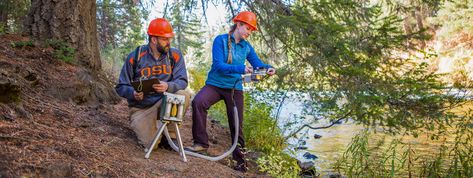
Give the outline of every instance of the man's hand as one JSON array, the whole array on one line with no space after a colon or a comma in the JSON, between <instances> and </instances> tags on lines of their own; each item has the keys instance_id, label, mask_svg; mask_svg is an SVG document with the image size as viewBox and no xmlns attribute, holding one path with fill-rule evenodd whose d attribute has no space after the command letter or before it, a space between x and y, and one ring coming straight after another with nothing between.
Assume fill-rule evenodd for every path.
<instances>
[{"instance_id":1,"label":"man's hand","mask_svg":"<svg viewBox=\"0 0 473 178\"><path fill-rule=\"evenodd\" d=\"M167 91L168 87L168 86L167 82L160 81L160 83L158 84L153 84L152 86L155 91L160 93L165 92Z\"/></svg>"},{"instance_id":2,"label":"man's hand","mask_svg":"<svg viewBox=\"0 0 473 178\"><path fill-rule=\"evenodd\" d=\"M245 74L250 73L252 73L253 72L253 68L250 66L245 66Z\"/></svg>"},{"instance_id":3,"label":"man's hand","mask_svg":"<svg viewBox=\"0 0 473 178\"><path fill-rule=\"evenodd\" d=\"M276 72L277 71L273 68L269 68L266 73L270 76L274 75Z\"/></svg>"},{"instance_id":4,"label":"man's hand","mask_svg":"<svg viewBox=\"0 0 473 178\"><path fill-rule=\"evenodd\" d=\"M143 100L144 93L142 92L138 92L134 91L134 96L135 100L139 101Z\"/></svg>"}]
</instances>

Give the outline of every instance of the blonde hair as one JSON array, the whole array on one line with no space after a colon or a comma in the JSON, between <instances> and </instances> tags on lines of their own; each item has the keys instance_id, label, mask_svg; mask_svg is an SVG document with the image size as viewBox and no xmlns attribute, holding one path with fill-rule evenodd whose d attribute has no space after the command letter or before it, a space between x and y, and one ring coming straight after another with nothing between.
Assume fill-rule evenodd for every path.
<instances>
[{"instance_id":1,"label":"blonde hair","mask_svg":"<svg viewBox=\"0 0 473 178\"><path fill-rule=\"evenodd\" d=\"M232 25L228 34L228 48L229 52L227 62L229 64L233 63L232 62L232 49L230 36L234 33L237 27L237 24L246 24L243 22L237 21L236 23Z\"/></svg>"}]
</instances>

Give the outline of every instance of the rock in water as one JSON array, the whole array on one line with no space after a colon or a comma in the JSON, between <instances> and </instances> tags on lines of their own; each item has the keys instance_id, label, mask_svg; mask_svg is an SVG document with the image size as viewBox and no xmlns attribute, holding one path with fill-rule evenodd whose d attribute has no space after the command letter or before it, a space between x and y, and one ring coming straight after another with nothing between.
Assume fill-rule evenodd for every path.
<instances>
[{"instance_id":1,"label":"rock in water","mask_svg":"<svg viewBox=\"0 0 473 178\"><path fill-rule=\"evenodd\" d=\"M308 152L307 152L302 156L307 159L312 159L313 160L319 158L317 156Z\"/></svg>"},{"instance_id":2,"label":"rock in water","mask_svg":"<svg viewBox=\"0 0 473 178\"><path fill-rule=\"evenodd\" d=\"M309 161L307 162L299 163L299 165L302 170L303 171L308 170L314 167L315 163L311 161Z\"/></svg>"},{"instance_id":3,"label":"rock in water","mask_svg":"<svg viewBox=\"0 0 473 178\"><path fill-rule=\"evenodd\" d=\"M307 162L302 162L304 163L298 162L299 166L301 169L301 177L317 177L317 175L315 167L314 168L315 163L311 161Z\"/></svg>"},{"instance_id":4,"label":"rock in water","mask_svg":"<svg viewBox=\"0 0 473 178\"><path fill-rule=\"evenodd\" d=\"M332 123L337 124L342 124L344 122L341 120L334 120L336 121L332 121Z\"/></svg>"}]
</instances>

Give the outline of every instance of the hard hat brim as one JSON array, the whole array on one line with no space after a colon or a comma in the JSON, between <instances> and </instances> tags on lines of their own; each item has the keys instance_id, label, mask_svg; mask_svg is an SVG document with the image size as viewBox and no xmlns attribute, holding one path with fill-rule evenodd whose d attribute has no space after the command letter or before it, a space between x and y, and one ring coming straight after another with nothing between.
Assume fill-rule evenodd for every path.
<instances>
[{"instance_id":1,"label":"hard hat brim","mask_svg":"<svg viewBox=\"0 0 473 178\"><path fill-rule=\"evenodd\" d=\"M168 38L172 38L176 35L173 33L158 34L148 33L148 35L153 36L164 37Z\"/></svg>"},{"instance_id":2,"label":"hard hat brim","mask_svg":"<svg viewBox=\"0 0 473 178\"><path fill-rule=\"evenodd\" d=\"M258 28L253 25L251 25L251 24L246 22L242 20L233 19L234 24L235 23L238 22L242 22L246 24L247 25L252 28L253 31L259 31Z\"/></svg>"}]
</instances>

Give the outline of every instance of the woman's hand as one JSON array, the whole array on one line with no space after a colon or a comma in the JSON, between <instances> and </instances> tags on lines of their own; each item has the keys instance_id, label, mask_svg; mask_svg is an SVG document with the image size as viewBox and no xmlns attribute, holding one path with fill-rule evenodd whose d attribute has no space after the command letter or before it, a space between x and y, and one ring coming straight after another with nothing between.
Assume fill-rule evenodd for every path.
<instances>
[{"instance_id":1,"label":"woman's hand","mask_svg":"<svg viewBox=\"0 0 473 178\"><path fill-rule=\"evenodd\" d=\"M252 73L253 72L253 68L250 66L245 66L245 74Z\"/></svg>"},{"instance_id":2,"label":"woman's hand","mask_svg":"<svg viewBox=\"0 0 473 178\"><path fill-rule=\"evenodd\" d=\"M269 68L266 73L270 76L274 75L276 72L277 71L273 68Z\"/></svg>"}]
</instances>

